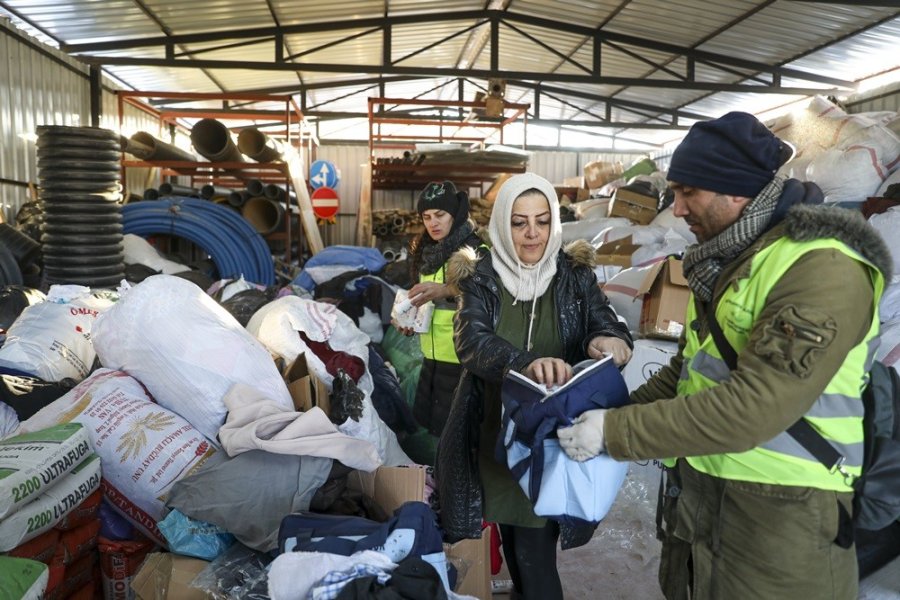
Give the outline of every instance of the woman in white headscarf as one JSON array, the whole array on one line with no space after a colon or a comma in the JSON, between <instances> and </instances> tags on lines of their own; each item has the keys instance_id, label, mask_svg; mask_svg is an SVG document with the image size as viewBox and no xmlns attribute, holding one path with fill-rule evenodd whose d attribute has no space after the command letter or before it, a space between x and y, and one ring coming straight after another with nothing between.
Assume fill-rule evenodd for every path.
<instances>
[{"instance_id":1,"label":"woman in white headscarf","mask_svg":"<svg viewBox=\"0 0 900 600\"><path fill-rule=\"evenodd\" d=\"M499 523L504 553L516 593L527 599L551 600L563 597L556 565L556 544L561 532L557 523L535 516L531 504L505 465L494 460L494 449L501 417L500 385L506 373L513 369L544 385L560 385L572 377L572 366L581 360L611 355L618 366L626 363L631 355L632 341L626 326L618 321L593 272L595 250L585 241L576 241L562 250L558 199L552 184L538 175L527 173L511 177L499 191L488 227L492 245L490 254L480 259L470 248L459 251L448 262L447 280L459 293L458 310L454 319L454 338L457 354L464 369L438 450L437 465L441 504L441 523L450 538L477 537L483 520ZM590 539L591 530L563 532L563 548L578 546Z\"/></svg>"}]
</instances>

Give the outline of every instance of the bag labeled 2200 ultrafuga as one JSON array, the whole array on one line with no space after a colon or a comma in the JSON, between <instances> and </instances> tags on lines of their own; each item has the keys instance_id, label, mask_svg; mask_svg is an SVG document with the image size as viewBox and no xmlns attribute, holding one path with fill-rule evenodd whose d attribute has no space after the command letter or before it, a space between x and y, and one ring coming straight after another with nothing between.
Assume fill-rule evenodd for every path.
<instances>
[{"instance_id":1,"label":"bag labeled 2200 ultrafuga","mask_svg":"<svg viewBox=\"0 0 900 600\"><path fill-rule=\"evenodd\" d=\"M18 510L55 485L58 480L78 466L92 451L86 431L79 423L71 423L46 428L0 441L0 520Z\"/></svg>"}]
</instances>

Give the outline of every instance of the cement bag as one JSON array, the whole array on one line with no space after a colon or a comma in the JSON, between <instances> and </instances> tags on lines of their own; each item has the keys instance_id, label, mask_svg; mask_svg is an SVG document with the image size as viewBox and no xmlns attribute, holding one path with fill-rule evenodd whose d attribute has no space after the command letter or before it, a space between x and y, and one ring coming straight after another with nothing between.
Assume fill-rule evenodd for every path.
<instances>
[{"instance_id":1,"label":"cement bag","mask_svg":"<svg viewBox=\"0 0 900 600\"><path fill-rule=\"evenodd\" d=\"M57 484L59 480L83 462L92 451L87 432L80 424L63 424L51 423L0 442L0 519L21 509Z\"/></svg>"},{"instance_id":2,"label":"cement bag","mask_svg":"<svg viewBox=\"0 0 900 600\"><path fill-rule=\"evenodd\" d=\"M153 275L125 292L119 302L96 321L93 333L94 344L103 367L124 371L145 385L157 403L182 417L213 443L226 415L222 398L234 383L242 383L261 392L264 396L286 407L293 407L288 390L269 353L228 311L192 283L181 278L167 275Z\"/></svg>"},{"instance_id":3,"label":"cement bag","mask_svg":"<svg viewBox=\"0 0 900 600\"><path fill-rule=\"evenodd\" d=\"M124 260L125 264L142 264L165 274L174 274L189 271L190 267L164 258L160 254L150 243L140 236L133 234L125 234L123 237L124 253Z\"/></svg>"},{"instance_id":4,"label":"cement bag","mask_svg":"<svg viewBox=\"0 0 900 600\"><path fill-rule=\"evenodd\" d=\"M0 552L6 552L27 541L36 537L55 526L95 491L99 489L101 476L101 460L96 454L91 454L80 464L62 478L53 486L16 512L0 521Z\"/></svg>"},{"instance_id":5,"label":"cement bag","mask_svg":"<svg viewBox=\"0 0 900 600\"><path fill-rule=\"evenodd\" d=\"M155 524L166 514L165 499L171 486L179 479L190 474L207 460L216 450L192 425L177 415L154 403L140 382L120 371L100 369L61 398L46 407L22 424L23 429L39 429L57 423L81 423L87 431L95 451L103 460L103 488L107 501L119 512L158 542L164 541Z\"/></svg>"},{"instance_id":6,"label":"cement bag","mask_svg":"<svg viewBox=\"0 0 900 600\"><path fill-rule=\"evenodd\" d=\"M400 448L395 435L378 416L371 399L374 383L368 368L369 351L368 347L369 337L357 328L351 319L333 305L294 296L287 296L277 299L259 309L248 322L247 330L258 338L271 353L283 358L288 365L301 353L305 353L308 365L331 392L334 377L328 372L325 365L304 342L297 332L302 331L311 341L326 342L331 349L349 354L362 360L366 368L357 385L364 394L363 413L359 422L349 419L337 427L342 433L371 442L377 449L380 457L386 466L395 466L412 462Z\"/></svg>"},{"instance_id":7,"label":"cement bag","mask_svg":"<svg viewBox=\"0 0 900 600\"><path fill-rule=\"evenodd\" d=\"M622 270L606 282L602 287L617 315L624 319L630 331L636 333L639 327L644 294L639 293L639 289L648 275L652 265L641 267L634 267Z\"/></svg>"},{"instance_id":8,"label":"cement bag","mask_svg":"<svg viewBox=\"0 0 900 600\"><path fill-rule=\"evenodd\" d=\"M2 590L4 599L17 600L40 600L44 597L49 577L49 570L48 565L34 560L4 556L0 556L0 580L3 584Z\"/></svg>"},{"instance_id":9,"label":"cement bag","mask_svg":"<svg viewBox=\"0 0 900 600\"><path fill-rule=\"evenodd\" d=\"M868 221L871 226L877 230L887 245L893 258L893 274L900 273L900 236L896 236L896 232L900 230L900 207L893 207L884 212L871 215Z\"/></svg>"},{"instance_id":10,"label":"cement bag","mask_svg":"<svg viewBox=\"0 0 900 600\"><path fill-rule=\"evenodd\" d=\"M9 329L4 343L0 350L0 366L19 370L50 382L57 382L67 378L80 382L92 369L96 354L91 342L92 327L98 315L114 303L107 295L93 294L89 288L81 286L51 286L46 301L25 308Z\"/></svg>"},{"instance_id":11,"label":"cement bag","mask_svg":"<svg viewBox=\"0 0 900 600\"><path fill-rule=\"evenodd\" d=\"M887 175L880 163L874 150L867 147L855 146L845 150L829 149L811 161L807 169L807 180L815 183L824 191L826 203L849 202L863 202L877 190Z\"/></svg>"}]
</instances>

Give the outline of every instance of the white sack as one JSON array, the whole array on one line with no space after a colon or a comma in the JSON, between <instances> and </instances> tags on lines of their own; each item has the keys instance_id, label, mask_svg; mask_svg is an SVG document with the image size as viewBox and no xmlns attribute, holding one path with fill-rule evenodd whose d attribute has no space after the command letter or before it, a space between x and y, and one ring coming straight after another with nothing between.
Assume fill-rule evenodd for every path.
<instances>
[{"instance_id":1,"label":"white sack","mask_svg":"<svg viewBox=\"0 0 900 600\"><path fill-rule=\"evenodd\" d=\"M123 372L100 368L65 395L42 409L21 425L23 430L32 431L62 423L81 423L87 432L95 452L101 457L103 465L103 488L107 501L122 515L159 543L165 543L155 524L166 515L165 500L172 485L202 465L215 451L207 440L187 421L152 401L141 383Z\"/></svg>"},{"instance_id":2,"label":"white sack","mask_svg":"<svg viewBox=\"0 0 900 600\"><path fill-rule=\"evenodd\" d=\"M875 151L870 147L855 146L846 150L828 149L810 162L807 168L805 181L811 181L817 184L823 191L826 203L849 202L862 202L877 191L887 174L879 163Z\"/></svg>"},{"instance_id":3,"label":"white sack","mask_svg":"<svg viewBox=\"0 0 900 600\"><path fill-rule=\"evenodd\" d=\"M875 359L881 361L887 366L891 366L900 371L900 319L882 323L880 335L880 344L875 354Z\"/></svg>"},{"instance_id":4,"label":"white sack","mask_svg":"<svg viewBox=\"0 0 900 600\"><path fill-rule=\"evenodd\" d=\"M900 169L893 172L890 176L886 178L882 184L878 189L874 195L876 197L885 197L889 186L893 184L897 184L900 183Z\"/></svg>"},{"instance_id":5,"label":"white sack","mask_svg":"<svg viewBox=\"0 0 900 600\"><path fill-rule=\"evenodd\" d=\"M621 225L627 225L631 223L630 219L614 217L616 218L602 218L562 223L562 241L563 245L576 240L582 239L590 241L601 231L612 226Z\"/></svg>"},{"instance_id":6,"label":"white sack","mask_svg":"<svg viewBox=\"0 0 900 600\"><path fill-rule=\"evenodd\" d=\"M8 330L5 341L0 349L0 366L16 369L50 382L58 382L67 378L80 382L90 371L97 355L90 339L97 316L113 304L107 295L93 294L88 287L78 286L51 286L46 301L26 307Z\"/></svg>"},{"instance_id":7,"label":"white sack","mask_svg":"<svg viewBox=\"0 0 900 600\"><path fill-rule=\"evenodd\" d=\"M387 467L412 462L400 448L395 435L378 416L371 401L374 384L368 368L368 349L369 337L357 328L351 319L333 305L294 296L285 296L265 305L251 317L246 329L274 354L281 357L289 364L304 352L308 364L331 393L333 376L327 372L325 365L306 345L297 332L302 331L312 341L327 342L330 348L360 358L365 365L365 370L357 385L364 394L363 413L358 423L349 419L339 426L339 430L344 434L370 441L378 449L379 455Z\"/></svg>"},{"instance_id":8,"label":"white sack","mask_svg":"<svg viewBox=\"0 0 900 600\"><path fill-rule=\"evenodd\" d=\"M697 242L696 237L694 233L690 231L690 227L684 219L674 215L674 203L670 205L658 213L657 215L649 225L656 227L662 227L668 229L672 229L678 233L681 237L687 241L689 245Z\"/></svg>"},{"instance_id":9,"label":"white sack","mask_svg":"<svg viewBox=\"0 0 900 600\"><path fill-rule=\"evenodd\" d=\"M879 305L879 315L882 323L891 321L900 320L900 274L895 273L887 283Z\"/></svg>"},{"instance_id":10,"label":"white sack","mask_svg":"<svg viewBox=\"0 0 900 600\"><path fill-rule=\"evenodd\" d=\"M133 234L125 234L123 237L124 253L124 260L125 264L142 264L164 274L171 274L180 273L192 270L188 266L169 260L161 256L159 252L148 242L143 237Z\"/></svg>"},{"instance_id":11,"label":"white sack","mask_svg":"<svg viewBox=\"0 0 900 600\"><path fill-rule=\"evenodd\" d=\"M896 232L900 231L900 207L894 207L884 212L871 215L868 221L871 226L877 230L885 242L889 249L893 259L893 267L892 272L895 274L900 273L900 236L896 235ZM882 319L886 318L882 315Z\"/></svg>"},{"instance_id":12,"label":"white sack","mask_svg":"<svg viewBox=\"0 0 900 600\"><path fill-rule=\"evenodd\" d=\"M184 279L168 275L154 275L124 293L118 303L102 315L94 325L94 344L102 365L112 369L124 371L144 384L159 404L181 416L214 444L218 430L224 422L226 410L221 398L236 383L243 383L259 391L266 397L286 407L293 406L287 387L268 351L224 308L194 284Z\"/></svg>"}]
</instances>

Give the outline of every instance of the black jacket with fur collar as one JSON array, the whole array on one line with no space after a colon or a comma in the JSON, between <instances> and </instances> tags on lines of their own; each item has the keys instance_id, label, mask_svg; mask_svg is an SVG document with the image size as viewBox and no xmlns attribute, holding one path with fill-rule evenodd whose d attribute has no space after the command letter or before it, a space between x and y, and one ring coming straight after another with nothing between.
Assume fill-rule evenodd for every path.
<instances>
[{"instance_id":1,"label":"black jacket with fur collar","mask_svg":"<svg viewBox=\"0 0 900 600\"><path fill-rule=\"evenodd\" d=\"M521 372L539 356L517 347L493 334L499 319L501 295L499 277L493 269L490 254L478 259L470 248L455 253L448 263L446 281L460 293L458 309L454 319L454 337L457 353L464 370L455 394L450 414L438 447L437 475L441 501L441 523L451 540L480 536L482 514L482 492L478 466L479 432L482 413L482 381L499 383L510 368ZM598 335L619 337L632 346L632 341L626 325L619 322L607 299L600 289L593 271L595 249L586 241L576 241L559 253L556 275L548 291L554 293L561 339L566 349L565 361L573 364L586 358L587 343ZM563 549L587 543L594 529L561 531Z\"/></svg>"}]
</instances>

